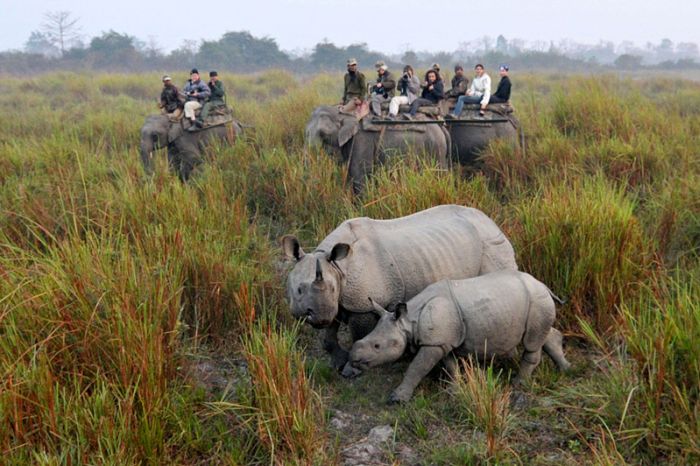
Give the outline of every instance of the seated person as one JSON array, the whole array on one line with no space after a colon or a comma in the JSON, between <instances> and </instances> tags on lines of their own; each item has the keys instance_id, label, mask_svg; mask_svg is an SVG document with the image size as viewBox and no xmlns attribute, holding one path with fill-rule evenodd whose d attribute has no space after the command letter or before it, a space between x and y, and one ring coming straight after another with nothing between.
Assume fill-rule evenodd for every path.
<instances>
[{"instance_id":1,"label":"seated person","mask_svg":"<svg viewBox=\"0 0 700 466\"><path fill-rule=\"evenodd\" d=\"M225 90L222 81L219 80L217 71L209 71L210 80L207 84L210 91L210 98L203 106L202 110L198 119L196 119L195 123L192 127L188 128L191 132L199 128L203 127L203 123L207 118L212 108L219 106L226 106L225 97Z\"/></svg>"},{"instance_id":2,"label":"seated person","mask_svg":"<svg viewBox=\"0 0 700 466\"><path fill-rule=\"evenodd\" d=\"M163 111L164 113L171 114L179 113L178 110L183 108L183 99L181 96L177 87L173 84L170 76L165 75L162 79L163 87L160 97L160 102L159 106Z\"/></svg>"},{"instance_id":3,"label":"seated person","mask_svg":"<svg viewBox=\"0 0 700 466\"><path fill-rule=\"evenodd\" d=\"M210 95L210 90L208 86L201 81L197 68L193 68L191 71L191 75L184 87L184 92L186 100L184 107L185 117L191 120L192 124L195 125L196 116L195 112L202 107L204 103Z\"/></svg>"},{"instance_id":4,"label":"seated person","mask_svg":"<svg viewBox=\"0 0 700 466\"><path fill-rule=\"evenodd\" d=\"M395 94L396 82L383 61L379 61L375 65L378 74L376 82L372 88L371 93L370 106L373 114L381 116L381 103L394 97Z\"/></svg>"},{"instance_id":5,"label":"seated person","mask_svg":"<svg viewBox=\"0 0 700 466\"><path fill-rule=\"evenodd\" d=\"M367 94L366 78L363 73L357 70L357 60L352 58L347 61L347 72L344 77L344 91L340 107L340 111L346 113L352 113L365 102Z\"/></svg>"},{"instance_id":6,"label":"seated person","mask_svg":"<svg viewBox=\"0 0 700 466\"><path fill-rule=\"evenodd\" d=\"M485 73L483 65L477 64L475 67L475 77L472 82L470 87L465 95L458 98L457 103L452 114L446 116L446 118L459 118L465 103L477 103L481 104L480 115L485 115L485 110L490 98L491 92L491 78Z\"/></svg>"},{"instance_id":7,"label":"seated person","mask_svg":"<svg viewBox=\"0 0 700 466\"><path fill-rule=\"evenodd\" d=\"M446 98L457 98L460 96L465 94L467 90L469 84L468 80L464 75L464 71L462 65L457 64L454 68L455 74L451 81L451 88L446 94Z\"/></svg>"},{"instance_id":8,"label":"seated person","mask_svg":"<svg viewBox=\"0 0 700 466\"><path fill-rule=\"evenodd\" d=\"M444 97L444 86L443 82L439 77L438 72L433 69L427 71L423 85L424 88L421 95L421 98L417 98L411 105L410 112L404 116L410 120L415 116L420 106L425 105L437 105Z\"/></svg>"},{"instance_id":9,"label":"seated person","mask_svg":"<svg viewBox=\"0 0 700 466\"><path fill-rule=\"evenodd\" d=\"M507 103L509 100L511 92L511 82L508 75L509 69L508 65L503 64L499 68L499 74L501 78L496 91L490 98L489 103Z\"/></svg>"},{"instance_id":10,"label":"seated person","mask_svg":"<svg viewBox=\"0 0 700 466\"><path fill-rule=\"evenodd\" d=\"M400 95L392 98L390 102L388 119L394 119L398 114L400 105L410 105L418 98L417 95L420 88L420 82L417 76L414 75L414 70L410 65L406 65L403 70L403 74L398 84Z\"/></svg>"}]
</instances>

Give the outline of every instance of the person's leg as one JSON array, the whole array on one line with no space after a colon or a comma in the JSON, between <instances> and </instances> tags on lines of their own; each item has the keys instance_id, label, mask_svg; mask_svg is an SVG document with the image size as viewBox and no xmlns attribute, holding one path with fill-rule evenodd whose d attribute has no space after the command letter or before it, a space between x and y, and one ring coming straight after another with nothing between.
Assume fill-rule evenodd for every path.
<instances>
[{"instance_id":1,"label":"person's leg","mask_svg":"<svg viewBox=\"0 0 700 466\"><path fill-rule=\"evenodd\" d=\"M201 104L197 101L189 101L185 103L184 109L185 113L185 117L190 119L193 123L196 117L195 113L197 109L201 108Z\"/></svg>"},{"instance_id":2,"label":"person's leg","mask_svg":"<svg viewBox=\"0 0 700 466\"><path fill-rule=\"evenodd\" d=\"M457 117L459 117L460 116L468 96L464 95L458 97L458 99L454 109L453 110L452 114Z\"/></svg>"},{"instance_id":3,"label":"person's leg","mask_svg":"<svg viewBox=\"0 0 700 466\"><path fill-rule=\"evenodd\" d=\"M419 107L423 105L431 105L434 103L433 102L427 99L423 98L418 98L412 103L411 108L409 113L411 116L415 116L417 112Z\"/></svg>"},{"instance_id":4,"label":"person's leg","mask_svg":"<svg viewBox=\"0 0 700 466\"><path fill-rule=\"evenodd\" d=\"M391 116L397 116L399 109L400 105L407 104L410 102L407 96L397 96L393 97L390 103L389 114Z\"/></svg>"},{"instance_id":5,"label":"person's leg","mask_svg":"<svg viewBox=\"0 0 700 466\"><path fill-rule=\"evenodd\" d=\"M212 107L213 106L211 102L206 102L202 108L199 119L202 122L204 122L208 116L209 113Z\"/></svg>"},{"instance_id":6,"label":"person's leg","mask_svg":"<svg viewBox=\"0 0 700 466\"><path fill-rule=\"evenodd\" d=\"M382 95L377 94L373 94L371 97L370 106L371 111L374 115L381 116L381 103L384 99Z\"/></svg>"},{"instance_id":7,"label":"person's leg","mask_svg":"<svg viewBox=\"0 0 700 466\"><path fill-rule=\"evenodd\" d=\"M358 99L354 98L350 98L347 103L342 106L341 107L341 111L345 113L353 113L355 110L357 105Z\"/></svg>"}]
</instances>

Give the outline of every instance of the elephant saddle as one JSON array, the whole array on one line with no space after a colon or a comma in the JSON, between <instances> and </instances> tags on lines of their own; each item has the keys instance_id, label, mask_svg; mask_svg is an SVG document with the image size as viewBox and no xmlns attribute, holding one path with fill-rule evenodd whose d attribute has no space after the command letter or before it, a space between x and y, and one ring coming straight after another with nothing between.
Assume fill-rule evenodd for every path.
<instances>
[{"instance_id":1,"label":"elephant saddle","mask_svg":"<svg viewBox=\"0 0 700 466\"><path fill-rule=\"evenodd\" d=\"M368 115L360 121L363 130L371 132L379 132L383 130L388 131L400 131L407 132L407 131L423 133L426 131L426 123L421 123L411 124L410 122L403 120L399 120L392 124L390 120L383 120L379 123L372 122L377 117L373 115ZM414 118L413 121L435 121L435 119L423 114L418 113Z\"/></svg>"}]
</instances>

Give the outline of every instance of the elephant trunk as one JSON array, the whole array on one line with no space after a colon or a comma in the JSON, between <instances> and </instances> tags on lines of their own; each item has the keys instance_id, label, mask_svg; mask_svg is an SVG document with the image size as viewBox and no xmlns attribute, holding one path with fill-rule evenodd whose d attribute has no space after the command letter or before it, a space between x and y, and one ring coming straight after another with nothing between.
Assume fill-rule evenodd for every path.
<instances>
[{"instance_id":1,"label":"elephant trunk","mask_svg":"<svg viewBox=\"0 0 700 466\"><path fill-rule=\"evenodd\" d=\"M141 159L145 172L149 175L153 173L153 154L155 147L153 139L150 135L146 134L142 134L140 146L140 153Z\"/></svg>"}]
</instances>

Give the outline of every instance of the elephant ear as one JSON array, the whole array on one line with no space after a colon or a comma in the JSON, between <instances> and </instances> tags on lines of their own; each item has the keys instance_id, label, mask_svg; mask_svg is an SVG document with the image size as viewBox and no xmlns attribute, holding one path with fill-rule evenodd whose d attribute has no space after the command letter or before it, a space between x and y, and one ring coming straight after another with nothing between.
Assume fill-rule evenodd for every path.
<instances>
[{"instance_id":1,"label":"elephant ear","mask_svg":"<svg viewBox=\"0 0 700 466\"><path fill-rule=\"evenodd\" d=\"M169 129L168 132L168 143L171 143L181 136L183 132L182 127L178 124L171 124Z\"/></svg>"},{"instance_id":2,"label":"elephant ear","mask_svg":"<svg viewBox=\"0 0 700 466\"><path fill-rule=\"evenodd\" d=\"M344 118L340 128L338 132L338 146L343 147L352 137L356 135L359 129L359 122L354 118Z\"/></svg>"}]
</instances>

